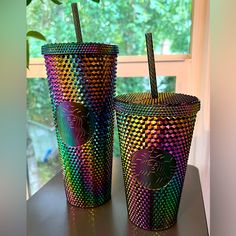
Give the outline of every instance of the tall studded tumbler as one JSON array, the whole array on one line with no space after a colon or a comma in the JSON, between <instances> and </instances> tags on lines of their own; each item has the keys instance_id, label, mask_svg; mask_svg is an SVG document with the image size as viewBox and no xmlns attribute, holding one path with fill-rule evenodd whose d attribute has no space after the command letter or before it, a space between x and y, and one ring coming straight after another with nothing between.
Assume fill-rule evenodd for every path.
<instances>
[{"instance_id":1,"label":"tall studded tumbler","mask_svg":"<svg viewBox=\"0 0 236 236\"><path fill-rule=\"evenodd\" d=\"M113 103L115 90L116 72L118 46L96 43L59 43L57 44L50 44L42 46L42 54L44 55L53 114L60 157L63 171L65 190L68 202L74 206L83 207L94 207L102 204L109 200L111 196L111 182L113 143L114 110Z\"/></svg>"},{"instance_id":2,"label":"tall studded tumbler","mask_svg":"<svg viewBox=\"0 0 236 236\"><path fill-rule=\"evenodd\" d=\"M180 199L184 181L188 158L195 121L196 115L200 108L200 102L196 97L188 95L173 93L159 93L158 98L158 103L152 98L150 93L133 93L116 96L115 107L117 118L122 163L128 213L129 219L136 225L144 229L155 230L163 230L170 227L176 223Z\"/></svg>"}]
</instances>

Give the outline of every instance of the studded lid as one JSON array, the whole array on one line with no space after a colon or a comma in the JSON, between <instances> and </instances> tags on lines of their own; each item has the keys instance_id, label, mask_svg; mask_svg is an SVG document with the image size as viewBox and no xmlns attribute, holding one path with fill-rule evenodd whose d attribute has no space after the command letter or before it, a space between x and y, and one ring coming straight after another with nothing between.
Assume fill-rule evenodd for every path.
<instances>
[{"instance_id":1,"label":"studded lid","mask_svg":"<svg viewBox=\"0 0 236 236\"><path fill-rule=\"evenodd\" d=\"M118 51L118 46L114 45L105 44L99 43L93 43L91 42L79 44L74 42L70 42L72 43L61 43L47 44L43 46L42 47L42 53L43 55L52 54L114 54L118 54L119 50Z\"/></svg>"},{"instance_id":2,"label":"studded lid","mask_svg":"<svg viewBox=\"0 0 236 236\"><path fill-rule=\"evenodd\" d=\"M153 99L150 93L132 93L120 95L115 98L115 107L116 111L120 112L124 112L129 114L141 116L183 116L187 115L188 116L195 115L200 109L200 102L198 98L194 96L177 93L158 93L158 99Z\"/></svg>"}]
</instances>

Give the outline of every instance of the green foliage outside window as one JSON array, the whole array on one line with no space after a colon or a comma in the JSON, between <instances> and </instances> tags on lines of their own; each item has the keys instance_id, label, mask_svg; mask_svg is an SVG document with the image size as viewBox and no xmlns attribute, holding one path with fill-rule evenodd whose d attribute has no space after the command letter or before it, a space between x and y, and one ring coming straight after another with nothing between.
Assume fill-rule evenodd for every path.
<instances>
[{"instance_id":1,"label":"green foliage outside window","mask_svg":"<svg viewBox=\"0 0 236 236\"><path fill-rule=\"evenodd\" d=\"M120 55L130 55L145 54L145 32L152 32L155 49L155 53L162 53L163 45L168 41L170 45L170 53L189 53L191 25L192 0L121 0L117 1L105 0L101 0L99 4L92 1L84 0L78 1L81 24L84 41L102 42L115 44L119 45ZM34 0L27 8L27 20L28 30L36 30L42 33L46 38L48 43L75 41L75 36L73 23L70 4L77 1L69 0L61 0L62 5L56 5L50 1L44 1L44 5L40 0ZM32 39L32 44L31 57L40 57L40 46L46 43Z\"/></svg>"}]
</instances>

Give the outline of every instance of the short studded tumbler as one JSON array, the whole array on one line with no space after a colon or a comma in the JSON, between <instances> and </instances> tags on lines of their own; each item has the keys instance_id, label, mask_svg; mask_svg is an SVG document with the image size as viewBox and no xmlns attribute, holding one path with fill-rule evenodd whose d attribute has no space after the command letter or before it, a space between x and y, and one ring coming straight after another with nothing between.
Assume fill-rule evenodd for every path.
<instances>
[{"instance_id":1,"label":"short studded tumbler","mask_svg":"<svg viewBox=\"0 0 236 236\"><path fill-rule=\"evenodd\" d=\"M120 146L128 212L129 219L136 225L144 229L153 230L163 230L170 227L176 223L178 210L184 181L196 116L200 108L200 102L196 97L182 94L172 93L159 93L158 104L156 99L152 99L151 94L147 93L135 93L121 95L116 97L115 107L117 118Z\"/></svg>"},{"instance_id":2,"label":"short studded tumbler","mask_svg":"<svg viewBox=\"0 0 236 236\"><path fill-rule=\"evenodd\" d=\"M68 202L74 206L83 207L94 207L102 204L109 200L111 195L112 158L113 148L113 132L114 120L113 101L115 91L116 71L118 48L117 46L97 43L60 43L56 44L49 44L42 47L42 54L44 55L53 114L60 157L63 171L65 190Z\"/></svg>"}]
</instances>

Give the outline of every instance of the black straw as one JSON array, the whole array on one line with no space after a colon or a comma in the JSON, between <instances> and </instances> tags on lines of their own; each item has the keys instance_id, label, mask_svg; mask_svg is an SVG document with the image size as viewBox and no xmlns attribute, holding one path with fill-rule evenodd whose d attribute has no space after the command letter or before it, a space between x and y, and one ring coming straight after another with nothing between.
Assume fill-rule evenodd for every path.
<instances>
[{"instance_id":1,"label":"black straw","mask_svg":"<svg viewBox=\"0 0 236 236\"><path fill-rule=\"evenodd\" d=\"M79 43L83 43L82 36L81 28L80 23L79 14L78 10L77 3L72 3L71 5L73 17L75 30L76 34L77 42Z\"/></svg>"},{"instance_id":2,"label":"black straw","mask_svg":"<svg viewBox=\"0 0 236 236\"><path fill-rule=\"evenodd\" d=\"M151 89L151 93L153 99L158 98L158 96L157 83L156 78L155 61L153 47L152 33L147 33L145 34L146 40L147 55L148 59L149 74Z\"/></svg>"}]
</instances>

